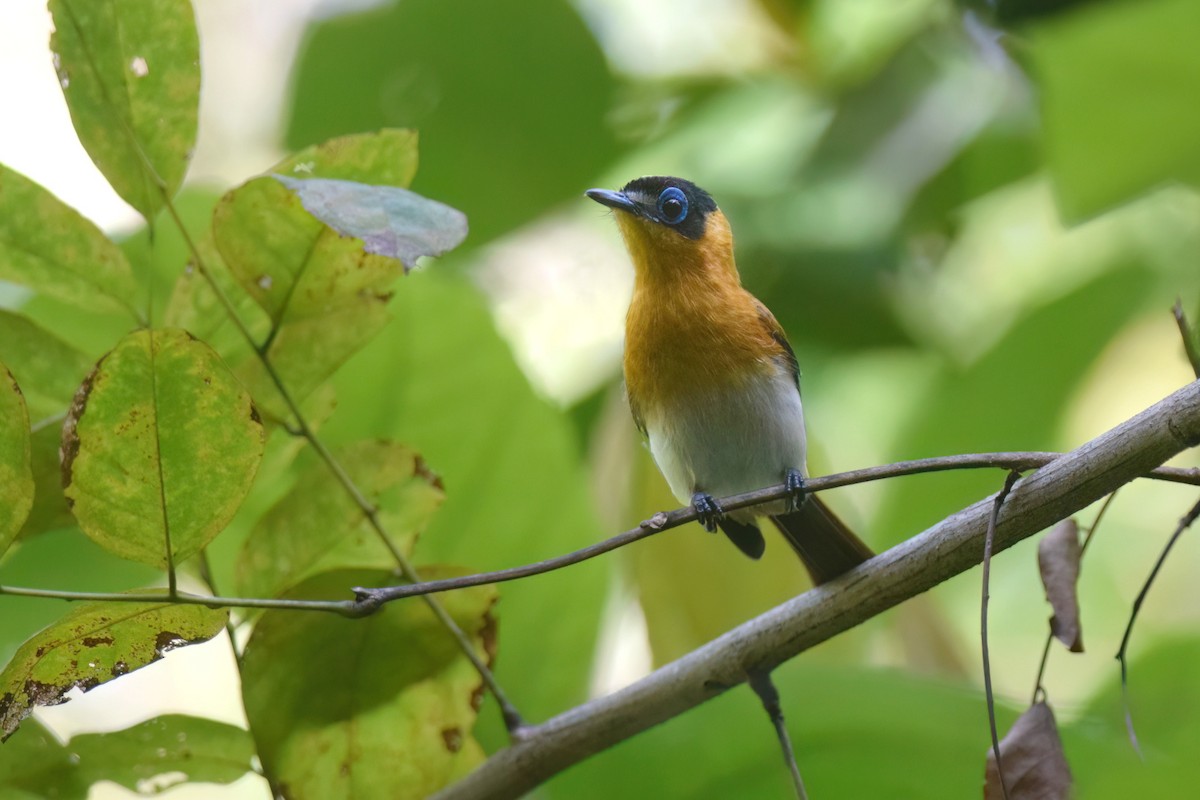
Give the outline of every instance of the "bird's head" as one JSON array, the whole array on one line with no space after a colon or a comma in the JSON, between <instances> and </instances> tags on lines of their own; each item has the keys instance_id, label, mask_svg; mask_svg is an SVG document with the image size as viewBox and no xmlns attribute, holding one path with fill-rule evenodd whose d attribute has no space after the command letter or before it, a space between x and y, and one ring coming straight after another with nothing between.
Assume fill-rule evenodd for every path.
<instances>
[{"instance_id":1,"label":"bird's head","mask_svg":"<svg viewBox=\"0 0 1200 800\"><path fill-rule=\"evenodd\" d=\"M585 193L588 197L615 210L617 222L640 278L666 277L671 274L714 270L736 274L733 259L732 235L727 220L708 193L689 181L675 177L651 176L634 179L618 191L591 189Z\"/></svg>"}]
</instances>

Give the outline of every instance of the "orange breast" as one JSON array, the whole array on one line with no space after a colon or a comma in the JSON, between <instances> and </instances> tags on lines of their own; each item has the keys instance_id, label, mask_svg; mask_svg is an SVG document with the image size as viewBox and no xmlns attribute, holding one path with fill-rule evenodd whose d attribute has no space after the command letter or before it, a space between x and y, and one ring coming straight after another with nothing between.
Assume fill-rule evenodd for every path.
<instances>
[{"instance_id":1,"label":"orange breast","mask_svg":"<svg viewBox=\"0 0 1200 800\"><path fill-rule=\"evenodd\" d=\"M784 355L751 295L734 282L708 279L701 274L692 279L674 281L668 286L650 283L637 287L627 316L624 366L628 395L636 414L645 415L655 409L687 401L688 397L715 387L726 388L779 369L778 359Z\"/></svg>"}]
</instances>

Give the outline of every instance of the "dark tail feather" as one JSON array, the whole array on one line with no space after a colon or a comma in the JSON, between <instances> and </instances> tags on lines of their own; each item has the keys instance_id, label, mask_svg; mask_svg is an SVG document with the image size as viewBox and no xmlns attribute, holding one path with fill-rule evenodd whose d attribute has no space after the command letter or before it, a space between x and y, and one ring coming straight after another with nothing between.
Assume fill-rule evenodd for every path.
<instances>
[{"instance_id":1,"label":"dark tail feather","mask_svg":"<svg viewBox=\"0 0 1200 800\"><path fill-rule=\"evenodd\" d=\"M830 509L815 496L809 496L804 499L796 512L770 517L797 553L808 570L815 584L821 584L834 578L872 557L873 553Z\"/></svg>"}]
</instances>

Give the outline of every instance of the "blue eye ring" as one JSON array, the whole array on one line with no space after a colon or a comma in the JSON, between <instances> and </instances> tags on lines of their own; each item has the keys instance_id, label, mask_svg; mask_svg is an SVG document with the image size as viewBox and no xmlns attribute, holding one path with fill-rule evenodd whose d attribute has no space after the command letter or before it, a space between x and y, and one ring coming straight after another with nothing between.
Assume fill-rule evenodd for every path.
<instances>
[{"instance_id":1,"label":"blue eye ring","mask_svg":"<svg viewBox=\"0 0 1200 800\"><path fill-rule=\"evenodd\" d=\"M673 225L680 223L686 218L688 211L688 201L684 192L676 187L667 187L660 194L657 200L657 210L660 218L663 222Z\"/></svg>"}]
</instances>

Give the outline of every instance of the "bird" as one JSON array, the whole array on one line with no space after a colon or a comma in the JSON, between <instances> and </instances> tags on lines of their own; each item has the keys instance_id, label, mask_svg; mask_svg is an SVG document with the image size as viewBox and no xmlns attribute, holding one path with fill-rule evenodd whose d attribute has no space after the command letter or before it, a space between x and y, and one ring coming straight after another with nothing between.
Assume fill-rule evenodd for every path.
<instances>
[{"instance_id":1,"label":"bird","mask_svg":"<svg viewBox=\"0 0 1200 800\"><path fill-rule=\"evenodd\" d=\"M619 190L589 189L584 195L612 210L634 268L634 290L626 316L623 367L627 399L637 427L647 439L652 457L678 501L695 509L698 521L711 533L719 529L746 557L760 559L766 546L756 518L768 516L802 560L815 584L827 582L870 558L874 554L821 500L805 491L807 446L797 359L782 328L768 308L743 287L736 264L731 226L710 194L685 178L649 175L632 180ZM781 483L791 491L788 498L756 507L725 512L717 499Z\"/></svg>"}]
</instances>

